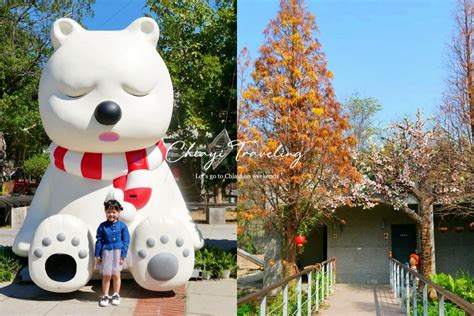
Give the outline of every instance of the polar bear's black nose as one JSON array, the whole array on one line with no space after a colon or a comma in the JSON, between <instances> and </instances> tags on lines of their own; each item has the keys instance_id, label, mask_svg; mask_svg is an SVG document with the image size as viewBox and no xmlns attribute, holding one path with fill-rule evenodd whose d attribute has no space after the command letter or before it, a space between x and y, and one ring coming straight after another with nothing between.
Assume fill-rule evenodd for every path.
<instances>
[{"instance_id":1,"label":"polar bear's black nose","mask_svg":"<svg viewBox=\"0 0 474 316\"><path fill-rule=\"evenodd\" d=\"M110 101L102 101L96 108L94 114L96 119L100 124L105 125L113 125L117 123L121 118L122 114L120 106L114 102Z\"/></svg>"}]
</instances>

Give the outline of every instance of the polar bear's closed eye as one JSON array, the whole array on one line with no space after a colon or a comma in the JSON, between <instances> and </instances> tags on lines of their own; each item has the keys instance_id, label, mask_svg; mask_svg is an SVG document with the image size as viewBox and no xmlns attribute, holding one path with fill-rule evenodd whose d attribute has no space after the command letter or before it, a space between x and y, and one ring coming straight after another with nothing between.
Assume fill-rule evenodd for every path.
<instances>
[{"instance_id":1,"label":"polar bear's closed eye","mask_svg":"<svg viewBox=\"0 0 474 316\"><path fill-rule=\"evenodd\" d=\"M122 83L122 89L127 93L133 96L140 97L146 96L150 93L149 89L142 89L134 87L133 85L124 83L123 85Z\"/></svg>"},{"instance_id":2,"label":"polar bear's closed eye","mask_svg":"<svg viewBox=\"0 0 474 316\"><path fill-rule=\"evenodd\" d=\"M58 89L61 93L70 98L76 99L84 96L91 92L93 90L94 90L95 86L93 86L73 87L65 83L63 83L59 85Z\"/></svg>"}]
</instances>

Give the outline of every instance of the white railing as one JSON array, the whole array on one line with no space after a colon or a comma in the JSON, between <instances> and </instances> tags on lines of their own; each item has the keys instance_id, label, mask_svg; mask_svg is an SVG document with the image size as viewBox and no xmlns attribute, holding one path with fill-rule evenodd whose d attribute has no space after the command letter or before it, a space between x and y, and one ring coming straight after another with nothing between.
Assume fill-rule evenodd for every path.
<instances>
[{"instance_id":1,"label":"white railing","mask_svg":"<svg viewBox=\"0 0 474 316\"><path fill-rule=\"evenodd\" d=\"M448 291L420 274L409 269L409 267L390 257L389 259L390 279L390 285L394 295L401 305L401 311L409 315L418 316L419 310L418 304L422 304L422 315L427 316L429 307L428 292L429 288L433 289L437 292L438 306L438 315L445 316L445 298L465 311L466 315L474 315L474 306L462 298Z\"/></svg>"},{"instance_id":2,"label":"white railing","mask_svg":"<svg viewBox=\"0 0 474 316\"><path fill-rule=\"evenodd\" d=\"M316 311L318 311L328 295L334 293L336 281L336 257L331 259L306 268L302 271L296 274L286 278L270 286L248 295L239 299L238 304L239 307L245 304L252 304L259 299L259 315L296 315L300 316L305 313L310 316ZM272 296L271 294L275 289L280 289L279 294ZM307 283L303 286L303 276L307 275ZM293 284L296 279L296 286ZM271 300L271 305L268 304Z\"/></svg>"}]
</instances>

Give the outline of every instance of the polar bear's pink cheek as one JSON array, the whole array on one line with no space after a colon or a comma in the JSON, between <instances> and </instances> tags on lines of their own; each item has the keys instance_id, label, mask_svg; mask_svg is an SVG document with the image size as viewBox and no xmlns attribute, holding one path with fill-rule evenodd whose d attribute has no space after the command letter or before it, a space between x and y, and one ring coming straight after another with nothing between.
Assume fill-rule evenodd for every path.
<instances>
[{"instance_id":1,"label":"polar bear's pink cheek","mask_svg":"<svg viewBox=\"0 0 474 316\"><path fill-rule=\"evenodd\" d=\"M98 138L99 138L99 140L106 142L114 142L118 140L120 138L118 134L114 132L103 132L105 133L101 133Z\"/></svg>"}]
</instances>

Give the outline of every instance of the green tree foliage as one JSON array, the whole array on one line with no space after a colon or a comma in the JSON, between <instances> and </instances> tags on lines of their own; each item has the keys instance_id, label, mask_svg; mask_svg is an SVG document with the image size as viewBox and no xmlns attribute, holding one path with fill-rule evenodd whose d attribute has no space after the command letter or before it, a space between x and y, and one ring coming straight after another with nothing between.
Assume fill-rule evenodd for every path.
<instances>
[{"instance_id":1,"label":"green tree foliage","mask_svg":"<svg viewBox=\"0 0 474 316\"><path fill-rule=\"evenodd\" d=\"M35 179L39 182L46 170L49 164L49 155L47 154L37 154L33 156L24 161L24 169L26 174L31 177Z\"/></svg>"},{"instance_id":2,"label":"green tree foliage","mask_svg":"<svg viewBox=\"0 0 474 316\"><path fill-rule=\"evenodd\" d=\"M374 121L374 117L382 108L382 107L377 99L369 97L362 97L357 94L353 94L344 104L344 112L348 115L351 126L349 133L355 135L357 142L356 148L359 152L367 148L367 144L369 139L377 134L379 131Z\"/></svg>"},{"instance_id":3,"label":"green tree foliage","mask_svg":"<svg viewBox=\"0 0 474 316\"><path fill-rule=\"evenodd\" d=\"M57 19L63 17L69 17L79 21L85 16L92 15L91 5L95 0L74 0L34 1L19 0L15 1L1 1L0 6L0 131L4 133L7 146L7 157L18 165L27 158L47 148L49 141L42 127L38 109L37 90L42 66L46 61L52 50L50 42L50 31L52 23Z\"/></svg>"},{"instance_id":4,"label":"green tree foliage","mask_svg":"<svg viewBox=\"0 0 474 316\"><path fill-rule=\"evenodd\" d=\"M147 4L158 22L160 29L160 39L158 43L158 48L169 69L175 92L175 107L172 121L168 135L188 143L195 143L197 147L206 147L225 127L228 131L231 139L236 139L236 0L219 0L215 1L199 0L174 1L170 0L155 1L149 0ZM235 155L230 154L216 170L208 169L207 175L216 174L234 173L236 166ZM213 187L216 193L232 180L207 177L205 183L208 188Z\"/></svg>"}]
</instances>

